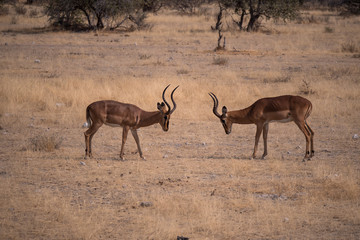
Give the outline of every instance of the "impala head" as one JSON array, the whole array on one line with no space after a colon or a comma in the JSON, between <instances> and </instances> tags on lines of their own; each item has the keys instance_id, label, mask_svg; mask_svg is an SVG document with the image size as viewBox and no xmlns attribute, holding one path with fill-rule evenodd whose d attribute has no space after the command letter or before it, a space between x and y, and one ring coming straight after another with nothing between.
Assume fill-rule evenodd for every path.
<instances>
[{"instance_id":1,"label":"impala head","mask_svg":"<svg viewBox=\"0 0 360 240\"><path fill-rule=\"evenodd\" d=\"M219 114L217 110L218 106L219 103L217 98L215 94L211 92L209 94L213 100L214 101L213 112L220 120L224 128L226 134L230 134L231 132L232 126L232 122L228 117L227 110L226 106L223 106L222 110L222 114Z\"/></svg>"},{"instance_id":2,"label":"impala head","mask_svg":"<svg viewBox=\"0 0 360 240\"><path fill-rule=\"evenodd\" d=\"M162 127L163 131L168 131L169 127L169 122L171 114L175 111L176 107L176 104L173 98L173 95L175 91L179 86L178 86L172 91L171 95L171 99L174 106L172 109L168 102L166 101L165 97L165 93L167 89L170 85L168 85L164 90L162 94L163 103L157 103L157 107L161 114L161 118L159 123Z\"/></svg>"}]
</instances>

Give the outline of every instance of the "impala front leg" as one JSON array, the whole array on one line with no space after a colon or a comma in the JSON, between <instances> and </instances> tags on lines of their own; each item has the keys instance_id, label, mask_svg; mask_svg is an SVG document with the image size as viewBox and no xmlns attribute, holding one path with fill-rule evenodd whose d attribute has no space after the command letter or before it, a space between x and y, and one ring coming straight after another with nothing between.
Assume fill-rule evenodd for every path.
<instances>
[{"instance_id":1,"label":"impala front leg","mask_svg":"<svg viewBox=\"0 0 360 240\"><path fill-rule=\"evenodd\" d=\"M139 138L137 134L137 130L136 129L132 129L131 132L136 142L138 149L140 157L145 160L145 157L144 159L143 154L141 150Z\"/></svg>"},{"instance_id":2,"label":"impala front leg","mask_svg":"<svg viewBox=\"0 0 360 240\"><path fill-rule=\"evenodd\" d=\"M257 153L259 139L263 128L263 124L257 124L257 128L255 138L254 152L253 153L252 158L255 158L256 156L256 151Z\"/></svg>"},{"instance_id":3,"label":"impala front leg","mask_svg":"<svg viewBox=\"0 0 360 240\"><path fill-rule=\"evenodd\" d=\"M262 160L263 159L267 156L267 140L269 125L268 123L265 123L263 127L263 132L264 148L264 152L262 156Z\"/></svg>"},{"instance_id":4,"label":"impala front leg","mask_svg":"<svg viewBox=\"0 0 360 240\"><path fill-rule=\"evenodd\" d=\"M120 158L121 160L125 160L123 156L124 154L124 146L127 139L128 131L129 131L129 127L125 126L123 128L122 142L120 154Z\"/></svg>"}]
</instances>

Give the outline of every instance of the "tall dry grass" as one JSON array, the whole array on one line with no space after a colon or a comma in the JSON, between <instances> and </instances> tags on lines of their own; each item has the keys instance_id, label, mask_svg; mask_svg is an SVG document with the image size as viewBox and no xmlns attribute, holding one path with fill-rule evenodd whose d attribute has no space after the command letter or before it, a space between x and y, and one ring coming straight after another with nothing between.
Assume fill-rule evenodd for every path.
<instances>
[{"instance_id":1,"label":"tall dry grass","mask_svg":"<svg viewBox=\"0 0 360 240\"><path fill-rule=\"evenodd\" d=\"M226 70L222 75L221 85L214 82L181 80L172 77L168 78L152 80L146 78L132 77L99 80L90 78L88 79L67 77L59 79L31 79L15 78L7 79L3 78L0 89L3 103L0 110L1 114L18 112L30 114L34 112L40 112L52 114L71 114L71 118L75 121L79 121L87 104L97 100L108 99L114 99L119 101L133 103L141 107L145 110L154 110L156 102L162 101L161 94L164 87L171 82L173 87L180 85L179 90L174 94L180 110L174 114L181 118L205 120L212 118L212 114L207 110L211 102L207 94L211 91L215 92L220 100L220 104L226 105L231 109L238 109L246 107L260 97L284 94L301 94L306 90L313 94L309 96L315 106L314 116L321 116L330 120L336 117L356 118L355 114L359 108L357 98L359 94L357 77L359 73L356 67L345 67L338 70L332 68L321 70L310 77L303 74L298 74L293 77L285 78L285 82L278 81L282 78L277 72L271 73L253 73L250 78L264 79L266 84L249 83L239 82L236 78L236 73ZM322 105L331 105L331 108L316 107ZM305 88L303 80L309 83Z\"/></svg>"}]
</instances>

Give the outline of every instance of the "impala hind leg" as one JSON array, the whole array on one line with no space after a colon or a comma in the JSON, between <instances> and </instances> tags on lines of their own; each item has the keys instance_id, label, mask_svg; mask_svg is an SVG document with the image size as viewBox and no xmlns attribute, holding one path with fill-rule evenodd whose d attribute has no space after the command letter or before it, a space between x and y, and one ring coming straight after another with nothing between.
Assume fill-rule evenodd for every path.
<instances>
[{"instance_id":1,"label":"impala hind leg","mask_svg":"<svg viewBox=\"0 0 360 240\"><path fill-rule=\"evenodd\" d=\"M305 122L305 126L309 132L310 134L310 149L311 153L310 154L310 158L313 157L315 152L314 147L314 141L313 143L314 134L313 130L312 130L306 121Z\"/></svg>"},{"instance_id":2,"label":"impala hind leg","mask_svg":"<svg viewBox=\"0 0 360 240\"><path fill-rule=\"evenodd\" d=\"M304 157L303 162L306 160L310 160L311 157L310 153L310 149L311 133L307 127L306 128L305 121L300 121L302 122L295 122L300 129L303 133L305 135L306 143L306 152Z\"/></svg>"},{"instance_id":3,"label":"impala hind leg","mask_svg":"<svg viewBox=\"0 0 360 240\"><path fill-rule=\"evenodd\" d=\"M84 132L85 140L85 144L86 148L85 151L85 155L84 159L86 159L88 157L92 158L91 143L92 139L94 135L97 131L102 125L102 123L93 123L88 130Z\"/></svg>"},{"instance_id":4,"label":"impala hind leg","mask_svg":"<svg viewBox=\"0 0 360 240\"><path fill-rule=\"evenodd\" d=\"M123 127L122 142L120 154L120 158L121 160L125 160L124 155L124 146L126 142L129 129L129 127L125 126Z\"/></svg>"},{"instance_id":5,"label":"impala hind leg","mask_svg":"<svg viewBox=\"0 0 360 240\"><path fill-rule=\"evenodd\" d=\"M141 158L145 160L145 159L142 152L140 145L139 137L138 136L137 131L136 129L132 129L131 132L136 142L139 154Z\"/></svg>"}]
</instances>

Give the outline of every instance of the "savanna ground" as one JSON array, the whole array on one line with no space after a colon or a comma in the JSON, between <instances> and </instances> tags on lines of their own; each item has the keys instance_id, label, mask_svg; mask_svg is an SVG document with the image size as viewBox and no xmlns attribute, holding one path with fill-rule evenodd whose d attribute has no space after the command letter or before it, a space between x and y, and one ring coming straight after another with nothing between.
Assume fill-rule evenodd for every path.
<instances>
[{"instance_id":1,"label":"savanna ground","mask_svg":"<svg viewBox=\"0 0 360 240\"><path fill-rule=\"evenodd\" d=\"M227 40L227 51L214 52L217 42L217 33L210 30L215 18L202 16L180 16L166 11L148 18L151 29L127 33L105 31L81 33L48 31L46 18L10 15L0 17L0 100L0 181L0 239L176 239L177 235L195 239L360 239L360 140L352 137L360 133L360 67L360 17L343 18L332 12L304 12L302 22L264 22L265 29L257 33L240 33L231 28L224 33ZM258 98L286 94L302 95L313 102L313 110L308 122L315 132L315 156L312 161L302 162L305 149L305 138L295 124L270 124L269 139L269 156L264 160L250 158L254 143L255 125L234 125L231 135L226 135L219 121L212 113L212 99L207 95L210 90L220 99L220 106L225 105L231 110L247 107ZM95 100L110 99L133 103L148 111L156 110L156 103L161 100L161 92L167 84L181 85L174 96L178 106L171 118L169 132L163 132L159 124L139 130L139 134L146 161L139 159L134 139L129 135L125 150L126 161L119 161L122 129L102 126L93 139L93 159L84 160L84 124L86 106ZM264 145L260 142L259 157Z\"/></svg>"}]
</instances>

